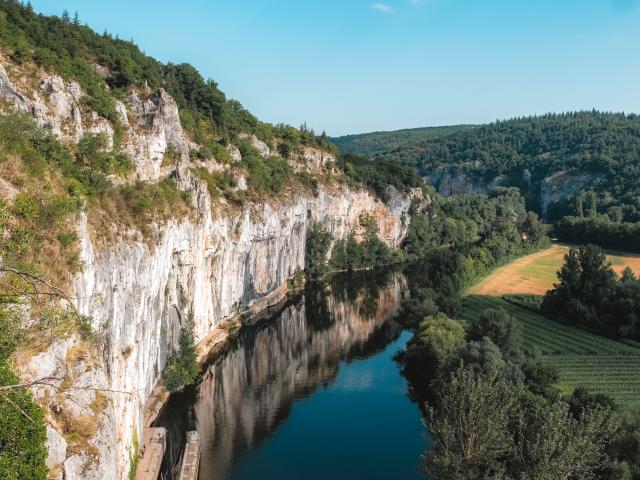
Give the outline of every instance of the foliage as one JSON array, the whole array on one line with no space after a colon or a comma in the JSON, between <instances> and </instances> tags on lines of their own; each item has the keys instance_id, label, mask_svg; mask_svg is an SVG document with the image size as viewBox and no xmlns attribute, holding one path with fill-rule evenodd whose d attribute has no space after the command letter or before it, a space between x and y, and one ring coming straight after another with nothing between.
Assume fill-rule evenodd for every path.
<instances>
[{"instance_id":1,"label":"foliage","mask_svg":"<svg viewBox=\"0 0 640 480\"><path fill-rule=\"evenodd\" d=\"M487 478L504 478L504 458L508 456L514 442L508 430L513 411L516 407L517 394L513 385L486 377L479 377L464 369L460 369L452 374L439 393L437 410L430 408L428 420L433 446L426 459L427 472L435 478L457 480Z\"/></svg>"},{"instance_id":2,"label":"foliage","mask_svg":"<svg viewBox=\"0 0 640 480\"><path fill-rule=\"evenodd\" d=\"M38 480L47 478L47 469L45 463L47 453L45 445L46 437L43 413L35 403L26 389L10 389L0 395L0 477L9 480ZM6 357L0 363L0 386L15 385L19 381L11 371Z\"/></svg>"},{"instance_id":3,"label":"foliage","mask_svg":"<svg viewBox=\"0 0 640 480\"><path fill-rule=\"evenodd\" d=\"M85 134L79 142L77 148L78 151L77 158L78 163L92 172L98 172L104 174L115 174L121 176L125 176L134 169L134 165L131 159L127 155L108 150L108 138L105 132L98 134Z\"/></svg>"},{"instance_id":4,"label":"foliage","mask_svg":"<svg viewBox=\"0 0 640 480\"><path fill-rule=\"evenodd\" d=\"M11 480L28 480L45 479L47 475L47 469L45 463L47 453L45 445L46 437L43 414L38 406L34 402L28 390L21 388L0 390L0 478ZM9 305L3 302L0 306L0 387L19 383L18 378L11 372L11 362L10 358L19 340L14 315Z\"/></svg>"},{"instance_id":5,"label":"foliage","mask_svg":"<svg viewBox=\"0 0 640 480\"><path fill-rule=\"evenodd\" d=\"M444 137L464 128L472 128L474 127L460 126L434 127L408 129L388 132L378 132L343 136L331 138L331 140L343 154L347 154L367 156L377 156L384 154L391 156L391 152L403 152L397 159L403 159L409 156L409 152L417 152L422 148L423 144L432 139Z\"/></svg>"},{"instance_id":6,"label":"foliage","mask_svg":"<svg viewBox=\"0 0 640 480\"><path fill-rule=\"evenodd\" d=\"M609 411L598 407L583 410L579 415L572 415L567 404L563 402L554 402L543 406L527 405L518 413L519 424L517 428L513 470L518 471L517 478L525 479L554 480L560 478L579 480L585 480L599 478L599 471L607 466L609 462L606 447L612 440L615 428L610 419Z\"/></svg>"},{"instance_id":7,"label":"foliage","mask_svg":"<svg viewBox=\"0 0 640 480\"><path fill-rule=\"evenodd\" d=\"M349 181L358 185L362 184L371 190L381 199L386 202L389 200L389 185L400 191L406 191L411 188L416 188L424 186L424 183L416 171L395 161L375 161L361 157L357 157L352 155L343 155L338 157L337 162L337 166L344 174Z\"/></svg>"},{"instance_id":8,"label":"foliage","mask_svg":"<svg viewBox=\"0 0 640 480\"><path fill-rule=\"evenodd\" d=\"M456 320L451 319L445 314L441 312L433 316L425 317L420 324L417 336L413 341L409 348L416 349L424 349L423 355L429 356L436 365L440 364L450 356L456 348L463 344L465 339L465 330L461 323Z\"/></svg>"},{"instance_id":9,"label":"foliage","mask_svg":"<svg viewBox=\"0 0 640 480\"><path fill-rule=\"evenodd\" d=\"M504 352L509 354L515 352L518 339L519 329L519 325L516 319L510 315L502 308L486 309L479 316L471 318L467 327L467 336L469 340L478 341L484 338L488 338Z\"/></svg>"},{"instance_id":10,"label":"foliage","mask_svg":"<svg viewBox=\"0 0 640 480\"><path fill-rule=\"evenodd\" d=\"M251 145L247 140L240 140L238 144L242 157L240 164L244 169L246 173L248 187L253 193L259 197L270 196L280 193L284 188L293 178L293 169L287 160L281 157L273 156L264 159Z\"/></svg>"},{"instance_id":11,"label":"foliage","mask_svg":"<svg viewBox=\"0 0 640 480\"><path fill-rule=\"evenodd\" d=\"M335 139L339 145L349 145L345 151L355 154L373 154L376 161L395 161L417 168L423 175L432 175L436 181L439 168L487 179L501 176L503 184L520 188L528 203L528 207L541 213L540 188L546 177L561 171L590 174L592 180L554 213L552 204L548 213L552 220L571 213L577 214L578 198L594 196L593 209L612 218L632 222L640 221L640 186L638 182L640 170L637 160L640 155L640 116L617 113L575 112L512 119L479 126L451 127L451 131L416 130L414 135L423 139L405 141L406 131L367 135L363 143L357 139Z\"/></svg>"},{"instance_id":12,"label":"foliage","mask_svg":"<svg viewBox=\"0 0 640 480\"><path fill-rule=\"evenodd\" d=\"M206 182L208 191L212 199L216 199L222 194L230 194L233 188L237 187L235 178L228 173L216 171L211 171L204 167L191 168L191 171L195 176L205 181Z\"/></svg>"},{"instance_id":13,"label":"foliage","mask_svg":"<svg viewBox=\"0 0 640 480\"><path fill-rule=\"evenodd\" d=\"M335 270L346 270L351 271L365 269L373 269L399 262L403 259L402 254L394 251L378 237L378 227L374 218L369 215L363 215L360 220L361 225L364 230L364 237L362 241L358 242L353 234L349 234L346 238L338 240L334 244L331 257L331 267Z\"/></svg>"},{"instance_id":14,"label":"foliage","mask_svg":"<svg viewBox=\"0 0 640 480\"><path fill-rule=\"evenodd\" d=\"M52 69L65 78L76 80L86 94L82 102L118 127L119 117L115 107L114 99L121 96L129 87L146 85L152 89L164 88L178 103L182 125L194 135L205 151L200 153L208 158L212 155L222 161L228 160L221 148L215 147L218 142L226 142L242 133L253 134L270 144L278 135L294 148L304 145L335 150L325 135L318 136L306 127L300 131L285 125L274 126L260 122L237 101L227 99L214 80L205 78L190 64L163 64L142 52L133 41L123 40L106 32L100 35L78 21L73 21L63 14L61 18L36 14L30 5L13 0L0 0L0 41L10 50L10 58L17 64L32 62L43 68ZM105 79L101 78L96 65L100 66Z\"/></svg>"},{"instance_id":15,"label":"foliage","mask_svg":"<svg viewBox=\"0 0 640 480\"><path fill-rule=\"evenodd\" d=\"M527 294L518 294L516 295L507 295L503 296L504 300L515 305L537 312L541 309L543 300L543 296L539 295Z\"/></svg>"},{"instance_id":16,"label":"foliage","mask_svg":"<svg viewBox=\"0 0 640 480\"><path fill-rule=\"evenodd\" d=\"M525 383L535 382L528 387L540 394L549 395L547 387L539 383L534 377L541 378L553 373L553 377L545 381L546 385L557 384L564 394L570 394L574 388L581 387L587 388L590 394L604 394L613 399L617 406L626 408L639 402L640 396L640 372L637 367L640 357L640 348L594 334L584 330L549 319L541 314L494 297L473 296L465 299L461 317L469 319L477 317L489 308L503 308L520 323L519 347L522 351L530 353L523 359L519 361L526 376Z\"/></svg>"},{"instance_id":17,"label":"foliage","mask_svg":"<svg viewBox=\"0 0 640 480\"><path fill-rule=\"evenodd\" d=\"M475 264L478 271L484 271L494 268L498 261L544 246L545 239L540 222L535 215L526 212L523 199L516 189L496 189L491 196L467 195L444 197L435 194L433 201L422 214L417 212L413 215L404 246L411 258L421 258L434 249L445 247L469 247L469 262Z\"/></svg>"},{"instance_id":18,"label":"foliage","mask_svg":"<svg viewBox=\"0 0 640 480\"><path fill-rule=\"evenodd\" d=\"M320 222L314 223L307 236L305 255L305 272L310 279L320 279L328 272L327 257L331 246L332 238L331 233L326 230Z\"/></svg>"},{"instance_id":19,"label":"foliage","mask_svg":"<svg viewBox=\"0 0 640 480\"><path fill-rule=\"evenodd\" d=\"M172 392L178 391L194 382L200 371L197 361L197 355L194 334L194 324L193 315L191 312L188 317L180 329L177 350L171 355L163 372L163 377L166 387Z\"/></svg>"},{"instance_id":20,"label":"foliage","mask_svg":"<svg viewBox=\"0 0 640 480\"><path fill-rule=\"evenodd\" d=\"M596 478L598 471L607 465L606 446L612 441L614 429L607 410L599 408L590 408L574 417L565 402L535 402L521 386L485 373L479 374L459 367L439 389L437 407L429 410L429 425L434 445L426 460L426 469L435 479L510 478L552 480L562 478L578 480Z\"/></svg>"},{"instance_id":21,"label":"foliage","mask_svg":"<svg viewBox=\"0 0 640 480\"><path fill-rule=\"evenodd\" d=\"M565 262L558 274L559 282L545 295L542 308L548 315L560 317L572 323L594 329L609 335L636 340L640 340L640 327L637 320L640 316L640 281L628 267L621 278L617 278L603 250L593 245L588 246L570 250L565 257Z\"/></svg>"},{"instance_id":22,"label":"foliage","mask_svg":"<svg viewBox=\"0 0 640 480\"><path fill-rule=\"evenodd\" d=\"M628 252L640 253L640 222L635 223L615 221L605 214L589 217L567 216L559 220L553 227L553 235L561 241L571 243L591 243L606 248L616 249Z\"/></svg>"}]
</instances>

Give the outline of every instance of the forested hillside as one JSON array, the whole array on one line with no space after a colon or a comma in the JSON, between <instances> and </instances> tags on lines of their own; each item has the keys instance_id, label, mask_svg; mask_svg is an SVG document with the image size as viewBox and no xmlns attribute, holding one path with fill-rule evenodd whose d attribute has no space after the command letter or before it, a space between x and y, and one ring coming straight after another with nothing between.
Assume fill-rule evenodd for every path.
<instances>
[{"instance_id":1,"label":"forested hillside","mask_svg":"<svg viewBox=\"0 0 640 480\"><path fill-rule=\"evenodd\" d=\"M370 154L379 159L393 159L418 168L423 175L430 176L438 167L484 179L487 183L498 176L503 186L518 186L528 198L530 207L540 209L538 202L542 182L554 173L565 172L589 175L588 182L579 191L596 193L596 212L608 214L613 219L640 221L640 117L633 115L602 113L593 111L520 118L469 128L455 129L448 135L428 135L429 130L425 130L422 142L411 141L403 144L404 132L393 132L360 136L360 142L355 142L348 137L335 140L336 144L356 154ZM555 205L550 206L552 219L568 214L578 213L579 193L573 191ZM582 204L586 198L583 192Z\"/></svg>"},{"instance_id":2,"label":"forested hillside","mask_svg":"<svg viewBox=\"0 0 640 480\"><path fill-rule=\"evenodd\" d=\"M458 131L473 127L464 125L458 126L430 127L384 132L376 132L361 134L348 135L340 137L333 137L329 139L339 148L342 153L361 155L372 155L376 156L390 152L402 152L402 156L409 157L420 153L425 144L431 140L443 137Z\"/></svg>"}]
</instances>

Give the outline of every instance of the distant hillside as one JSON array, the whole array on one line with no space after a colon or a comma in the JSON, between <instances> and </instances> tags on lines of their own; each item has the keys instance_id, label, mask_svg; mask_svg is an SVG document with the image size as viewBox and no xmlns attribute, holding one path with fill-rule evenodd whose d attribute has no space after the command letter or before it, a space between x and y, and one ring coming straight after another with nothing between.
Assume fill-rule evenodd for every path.
<instances>
[{"instance_id":1,"label":"distant hillside","mask_svg":"<svg viewBox=\"0 0 640 480\"><path fill-rule=\"evenodd\" d=\"M464 129L470 128L464 125L458 126L429 127L392 131L376 132L361 134L349 135L338 137L334 137L330 139L339 148L342 153L367 156L385 154L397 151L401 151L403 155L412 156L414 151L419 152L422 145L431 140L443 137Z\"/></svg>"},{"instance_id":2,"label":"distant hillside","mask_svg":"<svg viewBox=\"0 0 640 480\"><path fill-rule=\"evenodd\" d=\"M640 116L590 111L512 119L474 127L457 127L437 129L420 129L396 132L376 133L334 139L334 143L357 154L374 156L378 160L397 160L416 167L429 182L445 194L476 192L484 193L498 185L519 187L527 199L528 207L539 212L552 221L565 215L596 214L606 214L613 220L640 221Z\"/></svg>"}]
</instances>

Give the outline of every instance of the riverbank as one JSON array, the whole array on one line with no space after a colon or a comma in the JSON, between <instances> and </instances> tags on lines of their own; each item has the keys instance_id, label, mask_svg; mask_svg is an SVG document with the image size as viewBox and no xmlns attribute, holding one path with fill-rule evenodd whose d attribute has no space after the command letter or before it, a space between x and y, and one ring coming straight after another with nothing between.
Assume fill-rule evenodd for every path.
<instances>
[{"instance_id":1,"label":"riverbank","mask_svg":"<svg viewBox=\"0 0 640 480\"><path fill-rule=\"evenodd\" d=\"M394 471L404 478L419 478L418 469L424 441L419 432L423 427L418 409L407 397L407 385L392 358L411 336L393 319L409 288L402 274L370 279L371 275L349 275L333 280L324 289L310 288L267 321L241 329L225 353L209 363L199 383L171 396L156 424L167 428L169 448L165 470L175 463L186 431L197 430L202 440L203 454L201 465L201 478L281 478L287 474L300 478L352 478L365 471L368 478L389 478ZM387 471L366 461L372 455L386 458ZM394 432L395 447L390 449L387 441L389 432Z\"/></svg>"}]
</instances>

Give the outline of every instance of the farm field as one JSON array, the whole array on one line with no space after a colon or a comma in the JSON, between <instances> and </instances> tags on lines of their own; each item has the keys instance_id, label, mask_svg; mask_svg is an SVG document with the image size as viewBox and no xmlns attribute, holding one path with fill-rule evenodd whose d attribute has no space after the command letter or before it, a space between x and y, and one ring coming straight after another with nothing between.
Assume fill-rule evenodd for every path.
<instances>
[{"instance_id":1,"label":"farm field","mask_svg":"<svg viewBox=\"0 0 640 480\"><path fill-rule=\"evenodd\" d=\"M620 406L640 405L640 348L600 336L572 326L562 324L497 297L472 295L464 300L463 315L468 318L476 316L485 309L490 308L502 307L521 322L521 342L523 347L537 347L544 356L545 362L557 368L560 376L559 387L563 393L570 394L576 386L584 386L594 393L605 393L615 400Z\"/></svg>"},{"instance_id":2,"label":"farm field","mask_svg":"<svg viewBox=\"0 0 640 480\"><path fill-rule=\"evenodd\" d=\"M556 274L564 262L564 255L568 252L570 247L565 245L555 244L549 248L537 253L523 257L505 266L500 268L468 290L467 294L502 296L508 294L533 294L542 295L551 288L557 279ZM638 275L640 275L640 255L608 252L608 257L614 270L619 274L628 266Z\"/></svg>"}]
</instances>

